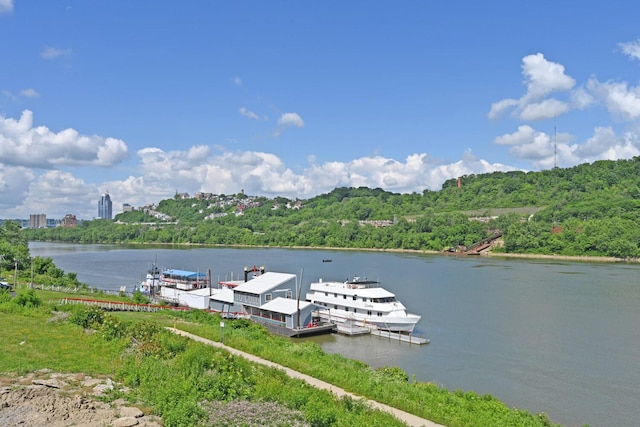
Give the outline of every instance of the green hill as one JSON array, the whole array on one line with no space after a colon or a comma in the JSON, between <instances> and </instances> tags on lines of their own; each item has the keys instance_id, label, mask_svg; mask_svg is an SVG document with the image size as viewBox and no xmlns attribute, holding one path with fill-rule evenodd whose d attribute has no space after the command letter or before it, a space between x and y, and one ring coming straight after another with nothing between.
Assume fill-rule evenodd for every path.
<instances>
[{"instance_id":1,"label":"green hill","mask_svg":"<svg viewBox=\"0 0 640 427\"><path fill-rule=\"evenodd\" d=\"M399 194L371 188L337 188L330 192L306 200L228 195L198 194L196 198L179 193L172 199L162 200L156 206L117 215L115 222L102 220L84 222L79 228L24 230L25 239L34 240L50 240L95 243L102 242L145 242L232 245L298 246L422 250L439 251L457 245L469 246L499 230L503 233L504 246L492 250L514 253L635 258L640 255L640 189L638 185L640 157L628 160L602 161L568 168L526 173L520 171L470 175L446 181L439 191L426 190L421 193Z\"/></svg>"}]
</instances>

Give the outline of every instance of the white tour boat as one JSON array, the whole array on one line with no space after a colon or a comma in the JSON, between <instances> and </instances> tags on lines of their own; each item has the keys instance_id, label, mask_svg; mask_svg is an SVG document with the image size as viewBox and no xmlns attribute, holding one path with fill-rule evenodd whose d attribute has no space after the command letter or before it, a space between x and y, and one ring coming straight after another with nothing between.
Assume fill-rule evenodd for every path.
<instances>
[{"instance_id":1,"label":"white tour boat","mask_svg":"<svg viewBox=\"0 0 640 427\"><path fill-rule=\"evenodd\" d=\"M405 306L397 300L394 294L381 287L379 282L355 277L344 282L329 281L325 282L321 279L317 282L311 283L309 292L305 295L307 300L324 308L320 309L320 315L325 319L332 322L348 322L356 326L375 327L381 330L403 333L411 333L422 316L408 313Z\"/></svg>"}]
</instances>

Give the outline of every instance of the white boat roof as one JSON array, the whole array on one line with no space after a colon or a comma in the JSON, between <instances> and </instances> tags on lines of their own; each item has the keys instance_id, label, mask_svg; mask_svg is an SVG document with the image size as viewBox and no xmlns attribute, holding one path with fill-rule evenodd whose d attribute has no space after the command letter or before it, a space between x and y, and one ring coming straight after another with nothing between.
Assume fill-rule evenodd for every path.
<instances>
[{"instance_id":1,"label":"white boat roof","mask_svg":"<svg viewBox=\"0 0 640 427\"><path fill-rule=\"evenodd\" d=\"M296 274L272 272L267 272L246 282L238 286L234 290L237 292L244 292L256 294L262 294L275 288L296 278ZM295 283L291 290L294 291Z\"/></svg>"},{"instance_id":2,"label":"white boat roof","mask_svg":"<svg viewBox=\"0 0 640 427\"><path fill-rule=\"evenodd\" d=\"M233 289L229 288L220 288L216 289L212 289L212 294L210 298L212 300L219 301L232 304L234 303L234 298Z\"/></svg>"},{"instance_id":3,"label":"white boat roof","mask_svg":"<svg viewBox=\"0 0 640 427\"><path fill-rule=\"evenodd\" d=\"M315 290L327 292L334 292L343 295L347 295L351 296L356 295L363 297L376 298L394 297L395 294L381 287L359 288L358 287L350 288L343 282L337 282L318 282L310 284L310 289L315 291Z\"/></svg>"},{"instance_id":4,"label":"white boat roof","mask_svg":"<svg viewBox=\"0 0 640 427\"><path fill-rule=\"evenodd\" d=\"M260 306L260 309L284 314L291 315L297 312L298 308L298 303L295 299L280 297L278 297ZM307 301L302 301L302 299L299 303L299 309L303 310L310 306L314 305Z\"/></svg>"}]
</instances>

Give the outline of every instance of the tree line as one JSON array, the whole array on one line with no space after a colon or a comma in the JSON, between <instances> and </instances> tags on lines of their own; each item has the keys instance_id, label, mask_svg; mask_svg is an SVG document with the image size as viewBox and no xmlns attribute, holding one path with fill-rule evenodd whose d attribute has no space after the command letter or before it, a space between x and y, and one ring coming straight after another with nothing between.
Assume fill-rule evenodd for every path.
<instances>
[{"instance_id":1,"label":"tree line","mask_svg":"<svg viewBox=\"0 0 640 427\"><path fill-rule=\"evenodd\" d=\"M251 198L253 205L237 215L237 206L220 207L206 200L173 198L160 201L156 210L171 217L170 223L141 212L127 212L117 215L116 221L100 220L86 221L76 228L22 230L21 237L27 240L59 241L85 243L151 243L325 247L422 250L440 251L458 245L467 246L486 238L497 230L502 231L504 246L492 250L512 253L635 258L640 256L640 190L637 178L640 174L640 156L629 160L601 161L569 168L530 172L514 171L462 176L445 182L439 191L426 190L421 193L399 194L371 188L337 188L330 192L305 200L291 200L281 197L271 199L264 197ZM302 207L298 209L284 207L296 202ZM237 197L240 201L249 197L240 193Z\"/></svg>"}]
</instances>

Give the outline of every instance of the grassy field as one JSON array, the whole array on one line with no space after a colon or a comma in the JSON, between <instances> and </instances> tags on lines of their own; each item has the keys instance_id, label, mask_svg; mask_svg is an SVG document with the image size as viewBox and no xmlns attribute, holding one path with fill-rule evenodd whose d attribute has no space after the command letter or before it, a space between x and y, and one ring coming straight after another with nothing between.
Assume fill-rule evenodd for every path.
<instances>
[{"instance_id":1,"label":"grassy field","mask_svg":"<svg viewBox=\"0 0 640 427\"><path fill-rule=\"evenodd\" d=\"M217 341L221 340L220 317L202 311L145 313L104 313L81 306L59 306L62 295L49 292L21 291L22 295L12 300L0 296L0 341L4 344L0 357L0 372L22 374L44 368L62 372L80 372L92 375L109 375L131 387L131 399L142 401L163 417L166 426L197 425L205 422L208 413L200 403L204 399L211 403L271 402L303 416L306 424L315 426L402 425L398 420L348 399L339 399L289 378L279 371L254 365L229 354L176 336L164 330L162 326L172 326ZM225 321L224 343L331 383L350 391L448 426L553 426L544 414L536 415L510 408L491 396L443 389L432 384L412 380L400 368L390 367L374 369L361 362L338 355L326 355L317 344L297 341L271 335L262 327L246 320Z\"/></svg>"}]
</instances>

